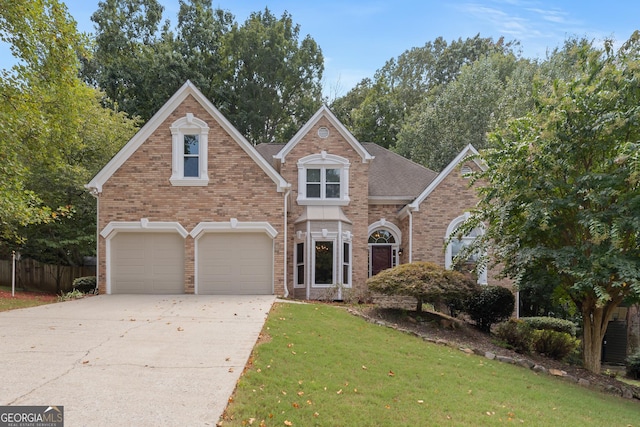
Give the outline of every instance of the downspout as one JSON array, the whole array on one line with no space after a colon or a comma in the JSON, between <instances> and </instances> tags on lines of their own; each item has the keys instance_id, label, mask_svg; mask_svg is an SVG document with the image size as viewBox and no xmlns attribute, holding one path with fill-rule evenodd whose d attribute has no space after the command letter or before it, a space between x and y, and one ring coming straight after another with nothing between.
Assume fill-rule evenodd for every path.
<instances>
[{"instance_id":1,"label":"downspout","mask_svg":"<svg viewBox=\"0 0 640 427\"><path fill-rule=\"evenodd\" d=\"M100 238L99 229L99 198L100 194L96 188L91 188L89 192L96 200L96 290L100 289L99 288L100 280L100 266L99 245ZM105 294L106 292L106 285L105 287Z\"/></svg>"},{"instance_id":2,"label":"downspout","mask_svg":"<svg viewBox=\"0 0 640 427\"><path fill-rule=\"evenodd\" d=\"M412 211L413 210L409 209L407 211L409 215L409 253L408 262L410 263L412 262L413 246L413 222Z\"/></svg>"},{"instance_id":3,"label":"downspout","mask_svg":"<svg viewBox=\"0 0 640 427\"><path fill-rule=\"evenodd\" d=\"M288 198L291 191L289 188L285 193L284 198L284 244L284 273L283 277L284 283L284 298L288 298L289 294L288 289L287 279L288 257L288 246L287 242L288 230L287 214L288 204Z\"/></svg>"}]
</instances>

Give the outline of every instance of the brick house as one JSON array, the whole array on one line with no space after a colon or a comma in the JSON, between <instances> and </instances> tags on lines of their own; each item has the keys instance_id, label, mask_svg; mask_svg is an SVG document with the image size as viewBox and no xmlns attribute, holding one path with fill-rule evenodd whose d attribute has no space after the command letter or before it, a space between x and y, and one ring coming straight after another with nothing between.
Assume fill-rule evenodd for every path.
<instances>
[{"instance_id":1,"label":"brick house","mask_svg":"<svg viewBox=\"0 0 640 427\"><path fill-rule=\"evenodd\" d=\"M332 290L337 298L344 297L343 292L363 292L367 277L400 263L423 260L449 266L458 248L474 236L468 236L445 249L445 240L465 217L465 212L478 201L465 175L481 165L465 158L477 151L469 145L439 175L375 144L358 142L325 105L285 144L250 144L191 82L185 83L86 186L98 200L98 284L101 293L271 294L302 299L317 299ZM479 274L479 283L487 283L487 274Z\"/></svg>"}]
</instances>

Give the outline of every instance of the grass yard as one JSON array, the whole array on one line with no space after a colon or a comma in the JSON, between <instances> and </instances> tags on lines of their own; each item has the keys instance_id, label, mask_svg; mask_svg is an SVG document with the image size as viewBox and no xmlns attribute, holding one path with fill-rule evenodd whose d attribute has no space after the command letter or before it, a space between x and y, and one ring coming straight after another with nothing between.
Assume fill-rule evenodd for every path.
<instances>
[{"instance_id":1,"label":"grass yard","mask_svg":"<svg viewBox=\"0 0 640 427\"><path fill-rule=\"evenodd\" d=\"M255 347L253 355L221 422L222 426L428 426L487 426L508 424L531 426L640 426L640 403L608 395L522 368L467 354L453 348L431 344L413 336L372 324L350 314L341 308L322 304L297 304L282 303L274 305L267 321L260 344Z\"/></svg>"},{"instance_id":2,"label":"grass yard","mask_svg":"<svg viewBox=\"0 0 640 427\"><path fill-rule=\"evenodd\" d=\"M13 298L11 294L11 287L0 286L0 312L16 309L30 307L57 302L58 300L57 295L37 292L32 292L16 291Z\"/></svg>"}]
</instances>

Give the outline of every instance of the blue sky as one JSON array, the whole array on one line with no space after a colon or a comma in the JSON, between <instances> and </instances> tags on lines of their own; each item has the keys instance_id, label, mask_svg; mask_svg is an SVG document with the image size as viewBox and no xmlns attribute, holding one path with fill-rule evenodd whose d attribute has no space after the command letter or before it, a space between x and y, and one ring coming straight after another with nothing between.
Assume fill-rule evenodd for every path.
<instances>
[{"instance_id":1,"label":"blue sky","mask_svg":"<svg viewBox=\"0 0 640 427\"><path fill-rule=\"evenodd\" d=\"M363 78L370 77L390 59L413 47L422 46L440 36L449 41L454 39L472 37L479 33L483 37L491 37L495 40L502 36L507 40L520 40L523 55L529 57L544 57L546 51L560 45L569 36L585 36L599 41L608 37L614 38L618 44L628 39L634 30L640 28L640 0L578 1L516 0L331 0L310 1L297 0L213 0L213 6L230 11L241 24L251 13L268 7L278 18L285 10L291 14L294 22L300 25L301 36L310 35L321 46L325 59L324 94L331 97L343 95ZM98 0L65 0L66 4L80 31L93 32L94 28L90 16L97 8ZM159 0L165 8L164 18L176 24L179 0ZM0 49L0 69L12 63L8 49Z\"/></svg>"}]
</instances>

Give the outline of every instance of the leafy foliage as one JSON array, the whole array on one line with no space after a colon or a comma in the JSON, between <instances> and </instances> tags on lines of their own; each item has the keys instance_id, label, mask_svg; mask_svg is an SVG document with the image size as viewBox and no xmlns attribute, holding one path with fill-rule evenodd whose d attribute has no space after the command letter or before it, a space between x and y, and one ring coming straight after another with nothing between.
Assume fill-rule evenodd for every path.
<instances>
[{"instance_id":1,"label":"leafy foliage","mask_svg":"<svg viewBox=\"0 0 640 427\"><path fill-rule=\"evenodd\" d=\"M219 8L214 9L208 0L186 0L180 4L176 34L172 33L169 20L160 28L163 8L157 0L106 0L99 3L99 9L91 16L97 28L94 60L84 62L83 73L84 80L104 90L108 97L107 102L132 116L148 120L186 80L191 80L251 142L278 142L290 138L321 104L321 81L324 68L321 49L309 35L300 40L300 28L286 11L279 19L268 10L252 13L242 26L237 24L233 15Z\"/></svg>"},{"instance_id":2,"label":"leafy foliage","mask_svg":"<svg viewBox=\"0 0 640 427\"><path fill-rule=\"evenodd\" d=\"M490 332L491 326L508 318L512 315L515 305L515 298L511 290L500 286L483 286L480 290L467 299L465 305L465 311L476 324L479 329L485 332Z\"/></svg>"},{"instance_id":3,"label":"leafy foliage","mask_svg":"<svg viewBox=\"0 0 640 427\"><path fill-rule=\"evenodd\" d=\"M64 5L55 0L37 1L0 1L0 38L10 44L12 52L19 62L9 70L2 70L0 86L2 124L0 128L0 215L0 250L16 249L40 261L64 264L78 264L82 256L95 251L95 201L82 187L108 160L135 131L137 125L123 115L102 107L103 94L86 85L78 78L79 58L86 58L86 38L77 32L75 24Z\"/></svg>"},{"instance_id":4,"label":"leafy foliage","mask_svg":"<svg viewBox=\"0 0 640 427\"><path fill-rule=\"evenodd\" d=\"M72 286L73 290L77 290L84 293L94 292L96 288L97 284L97 278L94 276L85 276L74 279Z\"/></svg>"},{"instance_id":5,"label":"leafy foliage","mask_svg":"<svg viewBox=\"0 0 640 427\"><path fill-rule=\"evenodd\" d=\"M404 146L398 148L400 153L417 162L422 162L425 166L438 168L436 164L426 161L425 154L431 147L414 149L413 144L428 144L433 142L421 140L417 142L409 139L416 133L405 129L405 125L414 130L418 127L417 118L425 108L434 104L439 95L463 73L465 68L479 60L494 55L509 57L516 44L512 42L505 43L503 39L496 41L478 36L448 42L441 37L420 47L415 47L388 61L377 71L373 80L364 79L344 97L333 102L332 107L338 117L360 141L371 141L388 148L394 148L401 139ZM475 101L485 96L482 91L485 85L474 92ZM455 124L449 123L452 133L456 130ZM490 98L494 93L492 89L485 95ZM453 148L447 147L446 157ZM473 103L474 99L469 99L465 102ZM470 120L471 116L459 121ZM438 135L438 141L443 136Z\"/></svg>"},{"instance_id":6,"label":"leafy foliage","mask_svg":"<svg viewBox=\"0 0 640 427\"><path fill-rule=\"evenodd\" d=\"M640 350L627 357L626 362L626 375L632 378L636 379L640 379Z\"/></svg>"},{"instance_id":7,"label":"leafy foliage","mask_svg":"<svg viewBox=\"0 0 640 427\"><path fill-rule=\"evenodd\" d=\"M534 330L529 324L519 319L508 319L510 320L498 324L495 329L495 335L515 351L519 353L528 353L532 346Z\"/></svg>"},{"instance_id":8,"label":"leafy foliage","mask_svg":"<svg viewBox=\"0 0 640 427\"><path fill-rule=\"evenodd\" d=\"M584 320L584 366L599 373L602 341L611 312L622 300L640 298L640 173L640 128L637 124L640 118L638 80L640 73L640 33L636 32L616 53L608 42L603 50L595 48L589 43L568 43L566 57L572 58L571 79L554 81L552 87L533 93L537 109L525 117L512 121L509 126L489 135L489 148L481 154L487 170L476 175L475 182L482 181L478 209L463 228L470 230L482 223L487 225L487 232L474 242L478 251L493 245L494 261L502 265L504 274L518 282L531 277L553 277L564 294L572 300Z\"/></svg>"},{"instance_id":9,"label":"leafy foliage","mask_svg":"<svg viewBox=\"0 0 640 427\"><path fill-rule=\"evenodd\" d=\"M416 297L417 303L416 311L421 312L423 302L428 302L433 304L448 303L457 299L464 299L477 289L477 284L470 278L456 271L448 270L434 263L426 262L414 262L400 265L390 269L384 270L367 280L367 286L371 291L389 295L400 295Z\"/></svg>"},{"instance_id":10,"label":"leafy foliage","mask_svg":"<svg viewBox=\"0 0 640 427\"><path fill-rule=\"evenodd\" d=\"M546 355L546 356L557 360L561 360L565 358L577 349L581 342L568 333L551 330L536 330L533 335L533 347L538 353Z\"/></svg>"},{"instance_id":11,"label":"leafy foliage","mask_svg":"<svg viewBox=\"0 0 640 427\"><path fill-rule=\"evenodd\" d=\"M534 329L543 330L550 330L560 332L567 333L574 337L576 336L576 325L572 321L557 318L549 317L523 317L519 319L530 326Z\"/></svg>"}]
</instances>

